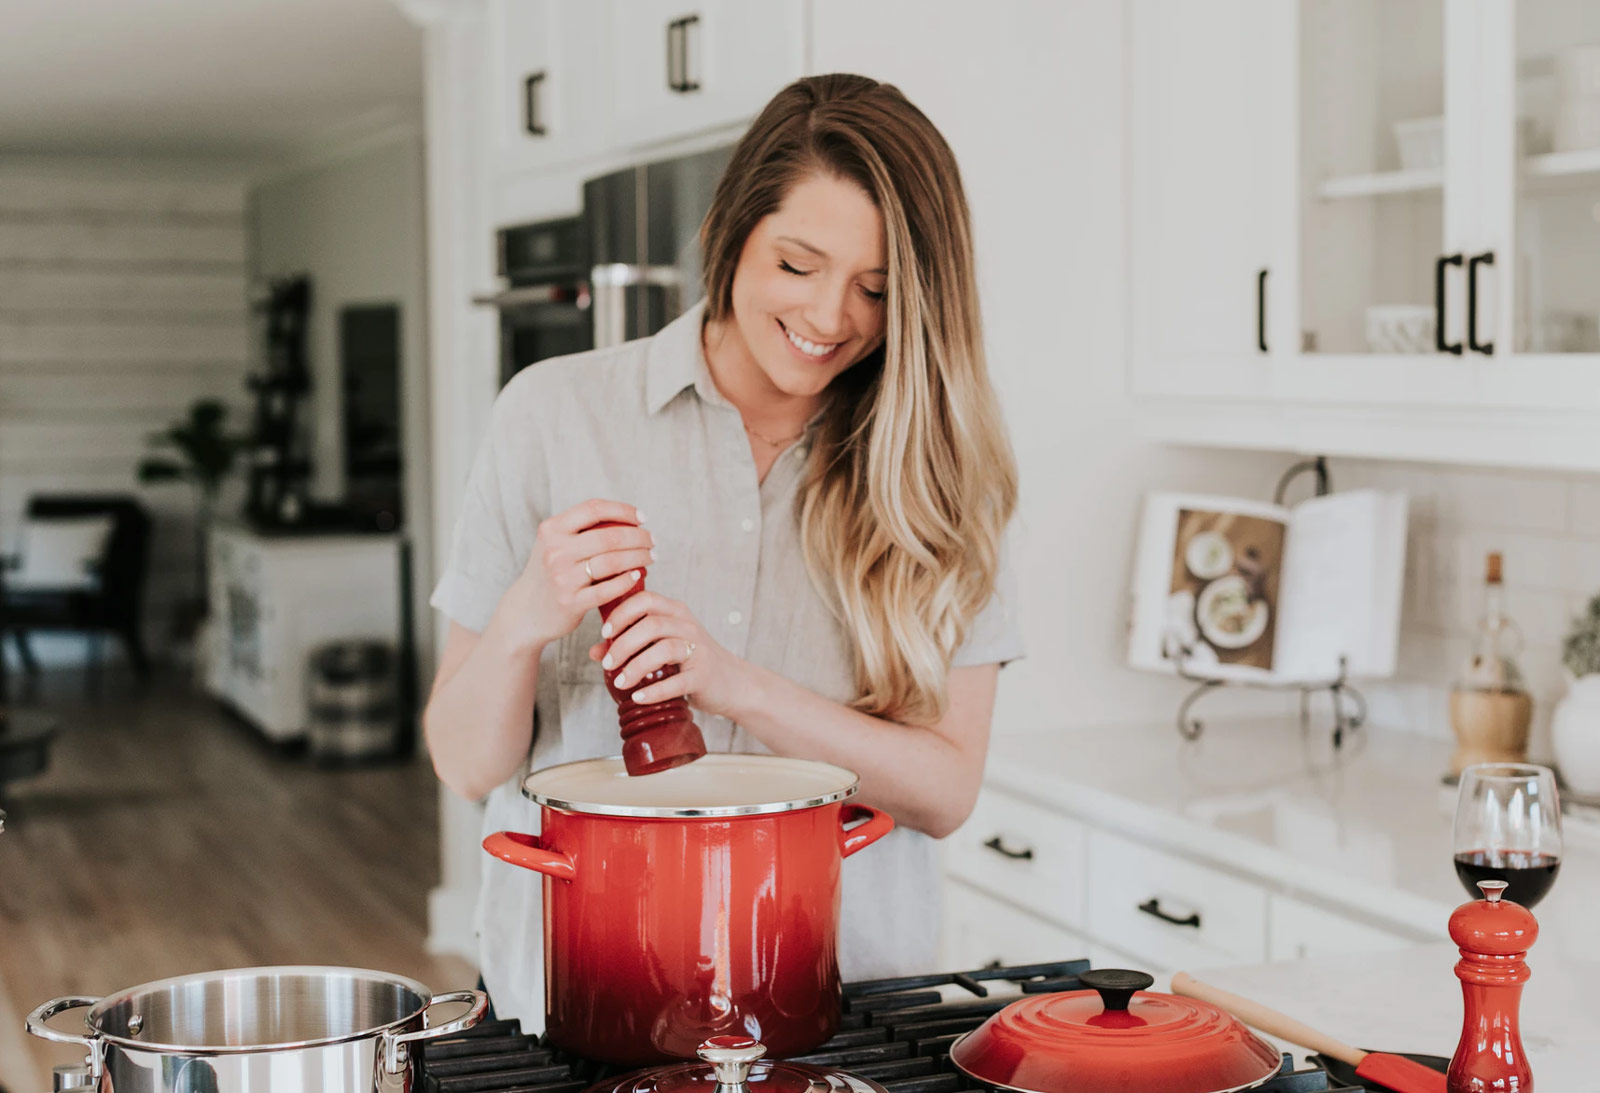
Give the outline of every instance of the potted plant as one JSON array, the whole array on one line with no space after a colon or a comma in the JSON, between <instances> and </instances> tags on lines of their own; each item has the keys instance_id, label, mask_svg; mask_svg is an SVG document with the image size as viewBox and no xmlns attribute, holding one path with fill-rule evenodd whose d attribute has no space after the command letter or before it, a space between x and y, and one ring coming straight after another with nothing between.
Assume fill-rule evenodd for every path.
<instances>
[{"instance_id":1,"label":"potted plant","mask_svg":"<svg viewBox=\"0 0 1600 1093\"><path fill-rule=\"evenodd\" d=\"M1556 762L1568 787L1580 795L1600 798L1600 594L1590 600L1584 613L1573 620L1572 627L1563 643L1563 663L1571 678L1568 693L1558 704L1553 714L1552 735Z\"/></svg>"},{"instance_id":2,"label":"potted plant","mask_svg":"<svg viewBox=\"0 0 1600 1093\"><path fill-rule=\"evenodd\" d=\"M173 637L182 645L192 641L208 613L206 565L210 527L222 487L246 441L225 431L227 408L220 400L202 399L192 404L187 417L148 437L150 446L171 451L174 455L143 458L138 467L139 482L146 484L185 480L193 487L195 502L195 549L196 584L193 596L179 605L174 616Z\"/></svg>"}]
</instances>

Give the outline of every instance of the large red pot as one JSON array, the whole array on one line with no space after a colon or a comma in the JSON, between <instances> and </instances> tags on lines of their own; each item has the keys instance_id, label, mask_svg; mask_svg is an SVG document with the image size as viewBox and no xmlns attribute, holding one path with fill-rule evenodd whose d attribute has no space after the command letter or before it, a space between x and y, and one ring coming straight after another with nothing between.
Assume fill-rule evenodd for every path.
<instances>
[{"instance_id":1,"label":"large red pot","mask_svg":"<svg viewBox=\"0 0 1600 1093\"><path fill-rule=\"evenodd\" d=\"M858 789L854 773L823 763L772 756L714 754L658 774L629 778L619 757L549 767L524 779L523 794L542 806L542 835L497 832L484 841L485 850L504 861L543 873L547 1032L555 1045L595 1059L631 1065L695 1058L696 1049L712 1036L738 1034L762 1041L775 1056L791 1055L820 1045L838 1029L841 979L837 955L841 861L893 829L889 815L847 801Z\"/></svg>"}]
</instances>

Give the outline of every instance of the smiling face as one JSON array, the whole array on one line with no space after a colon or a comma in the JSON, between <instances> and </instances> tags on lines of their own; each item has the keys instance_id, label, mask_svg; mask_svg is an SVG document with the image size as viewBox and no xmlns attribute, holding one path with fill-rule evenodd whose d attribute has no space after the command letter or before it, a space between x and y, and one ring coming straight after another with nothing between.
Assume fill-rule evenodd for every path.
<instances>
[{"instance_id":1,"label":"smiling face","mask_svg":"<svg viewBox=\"0 0 1600 1093\"><path fill-rule=\"evenodd\" d=\"M884 338L887 262L884 219L869 195L854 183L823 175L811 175L792 186L778 209L758 222L745 241L732 283L732 322L719 332L712 352L714 373L737 403L740 395L771 400L788 396L809 401L820 395L834 378L877 348Z\"/></svg>"}]
</instances>

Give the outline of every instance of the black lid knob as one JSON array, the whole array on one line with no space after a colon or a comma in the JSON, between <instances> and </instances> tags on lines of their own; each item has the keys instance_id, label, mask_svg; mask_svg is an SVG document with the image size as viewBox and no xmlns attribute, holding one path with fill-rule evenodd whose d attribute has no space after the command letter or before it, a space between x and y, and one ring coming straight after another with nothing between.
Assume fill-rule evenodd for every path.
<instances>
[{"instance_id":1,"label":"black lid knob","mask_svg":"<svg viewBox=\"0 0 1600 1093\"><path fill-rule=\"evenodd\" d=\"M1081 973L1078 978L1082 984L1098 992L1107 1011L1126 1011L1134 992L1149 989L1154 983L1154 977L1141 971L1121 969L1098 969Z\"/></svg>"}]
</instances>

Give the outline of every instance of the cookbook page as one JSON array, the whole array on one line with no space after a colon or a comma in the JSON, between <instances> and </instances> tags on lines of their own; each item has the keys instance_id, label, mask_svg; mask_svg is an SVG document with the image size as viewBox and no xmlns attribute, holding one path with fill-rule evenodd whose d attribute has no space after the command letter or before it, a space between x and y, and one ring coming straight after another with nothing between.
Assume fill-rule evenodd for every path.
<instances>
[{"instance_id":1,"label":"cookbook page","mask_svg":"<svg viewBox=\"0 0 1600 1093\"><path fill-rule=\"evenodd\" d=\"M1176 673L1180 659L1187 675L1219 679L1261 679L1275 676L1278 607L1288 512L1282 507L1234 498L1199 495L1155 494L1147 498L1136 567L1129 659L1133 666Z\"/></svg>"},{"instance_id":2,"label":"cookbook page","mask_svg":"<svg viewBox=\"0 0 1600 1093\"><path fill-rule=\"evenodd\" d=\"M1356 678L1380 678L1392 675L1396 667L1405 557L1407 502L1405 494L1370 490L1357 490L1309 500L1295 507L1290 519L1291 534L1285 562L1280 670L1287 679L1309 682L1331 680L1338 675L1340 655L1347 658L1347 675Z\"/></svg>"}]
</instances>

